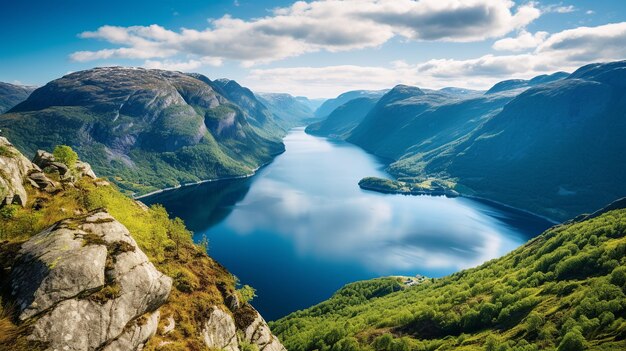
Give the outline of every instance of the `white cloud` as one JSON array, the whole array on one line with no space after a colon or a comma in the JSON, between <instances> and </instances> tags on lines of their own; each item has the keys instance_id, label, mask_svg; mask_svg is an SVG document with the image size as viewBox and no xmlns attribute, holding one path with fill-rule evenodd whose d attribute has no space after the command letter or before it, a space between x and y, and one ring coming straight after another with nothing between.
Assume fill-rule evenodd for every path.
<instances>
[{"instance_id":1,"label":"white cloud","mask_svg":"<svg viewBox=\"0 0 626 351\"><path fill-rule=\"evenodd\" d=\"M388 88L400 83L430 88L439 88L447 86L454 86L473 89L485 89L502 80L513 78L531 78L537 75L562 71L572 71L586 63L626 59L626 22L594 27L581 27L556 33L547 37L535 50L527 53L508 55L485 55L478 58L462 60L450 59L437 59L415 64L395 61L387 67L344 66L253 69L244 83L248 86L266 91L285 91L295 94L313 97L331 97L351 89L379 89Z\"/></svg>"},{"instance_id":2,"label":"white cloud","mask_svg":"<svg viewBox=\"0 0 626 351\"><path fill-rule=\"evenodd\" d=\"M534 34L528 32L522 29L516 38L506 38L496 41L492 47L496 50L501 51L511 51L516 52L535 48L541 44L548 37L549 33L541 31L537 32Z\"/></svg>"},{"instance_id":3,"label":"white cloud","mask_svg":"<svg viewBox=\"0 0 626 351\"><path fill-rule=\"evenodd\" d=\"M288 7L275 9L270 16L249 20L236 19L228 15L210 21L210 27L204 30L186 29L175 31L156 25L123 27L103 26L95 31L80 34L81 38L100 39L118 47L94 51L80 51L72 54L71 59L78 61L87 61L112 58L144 59L167 58L177 55L189 55L200 58L235 59L250 65L261 62L267 62L323 50L333 52L380 46L394 37L417 40L467 42L499 37L525 26L540 16L541 12L533 2L519 6L510 0L328 0L310 2L298 1Z\"/></svg>"}]
</instances>

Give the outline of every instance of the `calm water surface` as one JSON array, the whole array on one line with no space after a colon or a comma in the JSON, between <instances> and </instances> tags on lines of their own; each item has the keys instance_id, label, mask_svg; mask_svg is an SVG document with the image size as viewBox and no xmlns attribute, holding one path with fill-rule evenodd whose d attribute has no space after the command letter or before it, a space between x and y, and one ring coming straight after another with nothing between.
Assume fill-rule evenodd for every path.
<instances>
[{"instance_id":1,"label":"calm water surface","mask_svg":"<svg viewBox=\"0 0 626 351\"><path fill-rule=\"evenodd\" d=\"M210 241L209 254L224 265L243 282L256 288L258 296L253 303L266 319L272 320L322 301L346 283L386 275L423 275L436 277L476 265L509 252L551 225L547 221L521 212L464 198L388 195L361 190L356 183L365 176L387 176L380 161L353 145L308 135L301 129L293 129L285 139L286 151L252 178L217 182L174 190L143 199L147 204L162 203L172 215L182 217L199 241L205 234Z\"/></svg>"}]
</instances>

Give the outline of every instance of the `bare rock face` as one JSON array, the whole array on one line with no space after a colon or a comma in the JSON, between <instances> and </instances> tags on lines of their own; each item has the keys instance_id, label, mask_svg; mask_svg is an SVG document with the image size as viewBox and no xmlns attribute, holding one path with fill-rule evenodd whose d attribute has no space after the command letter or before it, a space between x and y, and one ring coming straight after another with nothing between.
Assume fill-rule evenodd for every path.
<instances>
[{"instance_id":1,"label":"bare rock face","mask_svg":"<svg viewBox=\"0 0 626 351\"><path fill-rule=\"evenodd\" d=\"M239 351L236 326L232 316L218 308L214 307L204 325L202 332L202 336L207 347L217 349L229 351Z\"/></svg>"},{"instance_id":2,"label":"bare rock face","mask_svg":"<svg viewBox=\"0 0 626 351\"><path fill-rule=\"evenodd\" d=\"M257 346L260 351L287 351L276 337L271 332L269 327L265 321L255 309L247 304L242 306L235 311L235 315L244 315L243 320L236 323L232 315L216 307L214 307L204 325L202 332L206 346L210 348L232 351L239 351L242 343L251 344Z\"/></svg>"},{"instance_id":3,"label":"bare rock face","mask_svg":"<svg viewBox=\"0 0 626 351\"><path fill-rule=\"evenodd\" d=\"M49 350L138 350L156 332L159 316L157 309L167 300L173 281L158 271L139 248L125 227L104 211L91 213L84 217L62 221L36 235L23 244L10 278L11 291L18 305L20 320L32 320L32 330L29 338L46 343Z\"/></svg>"},{"instance_id":4,"label":"bare rock face","mask_svg":"<svg viewBox=\"0 0 626 351\"><path fill-rule=\"evenodd\" d=\"M256 312L256 317L251 324L246 327L243 332L244 338L247 342L257 346L259 350L268 351L287 351L276 337L272 334L268 325L258 312Z\"/></svg>"},{"instance_id":5,"label":"bare rock face","mask_svg":"<svg viewBox=\"0 0 626 351\"><path fill-rule=\"evenodd\" d=\"M27 200L27 194L23 183L26 175L30 172L38 169L26 158L4 137L0 137L0 207L9 204L25 205Z\"/></svg>"}]
</instances>

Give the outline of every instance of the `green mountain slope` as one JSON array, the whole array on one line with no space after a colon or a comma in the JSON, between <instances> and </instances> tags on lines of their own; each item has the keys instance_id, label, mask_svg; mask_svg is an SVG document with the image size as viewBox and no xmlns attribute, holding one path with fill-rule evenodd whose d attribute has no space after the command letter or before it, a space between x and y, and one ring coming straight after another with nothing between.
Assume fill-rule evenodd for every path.
<instances>
[{"instance_id":1,"label":"green mountain slope","mask_svg":"<svg viewBox=\"0 0 626 351\"><path fill-rule=\"evenodd\" d=\"M506 93L495 94L466 99L456 98L446 94L436 92L426 93L416 87L397 86L380 99L376 106L370 111L364 119L350 134L347 140L377 155L392 159L398 159L406 155L420 154L431 151L443 145L463 137L500 110L514 95Z\"/></svg>"},{"instance_id":2,"label":"green mountain slope","mask_svg":"<svg viewBox=\"0 0 626 351\"><path fill-rule=\"evenodd\" d=\"M344 138L350 131L361 123L367 114L375 105L378 100L377 98L371 98L365 97L351 100L335 109L327 118L322 121L316 122L311 124L306 128L306 132L313 135L328 136L340 138Z\"/></svg>"},{"instance_id":3,"label":"green mountain slope","mask_svg":"<svg viewBox=\"0 0 626 351\"><path fill-rule=\"evenodd\" d=\"M522 350L557 349L561 351L594 350L625 350L626 343L626 200L621 200L601 211L552 228L506 256L488 262L476 268L461 271L444 278L429 280L414 286L404 285L399 278L384 278L350 284L319 305L292 314L270 325L289 350L379 350Z\"/></svg>"},{"instance_id":4,"label":"green mountain slope","mask_svg":"<svg viewBox=\"0 0 626 351\"><path fill-rule=\"evenodd\" d=\"M3 113L16 105L21 102L27 99L32 92L35 88L34 87L17 85L8 83L0 82L0 113Z\"/></svg>"},{"instance_id":5,"label":"green mountain slope","mask_svg":"<svg viewBox=\"0 0 626 351\"><path fill-rule=\"evenodd\" d=\"M59 144L71 145L83 159L91 163L98 174L109 177L124 189L141 194L157 189L206 179L246 175L285 149L280 140L285 131L274 121L270 112L246 89L233 82L213 82L201 75L188 75L176 72L115 67L107 67L73 73L51 82L35 91L29 98L0 117L0 127L19 149L31 157L37 149L50 149Z\"/></svg>"},{"instance_id":6,"label":"green mountain slope","mask_svg":"<svg viewBox=\"0 0 626 351\"><path fill-rule=\"evenodd\" d=\"M566 79L532 88L522 93L509 103L498 113L466 137L428 154L406 155L390 168L396 174L428 174L452 179L481 196L523 208L561 220L569 218L578 213L589 211L626 194L626 137L626 61L585 66Z\"/></svg>"}]
</instances>

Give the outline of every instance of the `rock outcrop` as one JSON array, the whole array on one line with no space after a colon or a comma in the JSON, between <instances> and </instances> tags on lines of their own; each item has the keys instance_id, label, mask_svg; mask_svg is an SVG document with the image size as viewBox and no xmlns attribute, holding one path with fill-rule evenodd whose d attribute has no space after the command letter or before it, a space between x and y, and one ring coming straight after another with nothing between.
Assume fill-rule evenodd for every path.
<instances>
[{"instance_id":1,"label":"rock outcrop","mask_svg":"<svg viewBox=\"0 0 626 351\"><path fill-rule=\"evenodd\" d=\"M62 221L34 236L23 244L10 278L11 292L17 304L20 320L33 321L29 339L43 342L51 350L138 350L156 331L159 318L158 308L167 300L173 281L158 271L139 248L127 229L107 213L99 210L83 217Z\"/></svg>"},{"instance_id":2,"label":"rock outcrop","mask_svg":"<svg viewBox=\"0 0 626 351\"><path fill-rule=\"evenodd\" d=\"M248 304L243 304L240 308L237 302L235 309L229 313L218 308L214 307L204 325L202 331L204 341L207 347L212 348L229 351L239 351L241 346L245 344L255 345L261 351L287 351L276 337L272 334L268 325L258 312Z\"/></svg>"},{"instance_id":3,"label":"rock outcrop","mask_svg":"<svg viewBox=\"0 0 626 351\"><path fill-rule=\"evenodd\" d=\"M68 166L60 162L56 162L54 155L43 150L38 150L33 159L33 163L43 170L59 173L61 180L72 181L76 178L80 178L86 176L96 180L97 177L89 164L78 160L71 171Z\"/></svg>"},{"instance_id":4,"label":"rock outcrop","mask_svg":"<svg viewBox=\"0 0 626 351\"><path fill-rule=\"evenodd\" d=\"M4 137L0 137L0 207L9 204L25 205L27 200L27 193L24 187L24 181L29 172L39 170L26 158Z\"/></svg>"}]
</instances>

